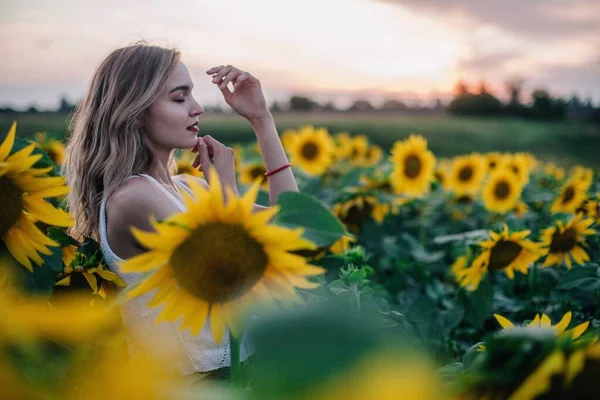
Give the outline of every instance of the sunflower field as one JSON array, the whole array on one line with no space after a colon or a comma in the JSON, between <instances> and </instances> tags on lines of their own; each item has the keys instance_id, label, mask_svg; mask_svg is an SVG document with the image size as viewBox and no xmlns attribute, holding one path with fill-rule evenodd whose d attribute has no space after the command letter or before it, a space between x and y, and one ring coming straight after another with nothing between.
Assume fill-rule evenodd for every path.
<instances>
[{"instance_id":1,"label":"sunflower field","mask_svg":"<svg viewBox=\"0 0 600 400\"><path fill-rule=\"evenodd\" d=\"M0 135L0 237L0 398L66 399L192 399L569 399L594 397L600 370L600 263L600 181L595 170L582 165L566 168L536 158L530 153L474 153L439 159L428 147L427 139L417 133L395 143L389 152L370 142L368 137L309 125L283 131L280 138L293 166L300 193L284 192L271 207L255 212L252 205L270 206L264 166L258 145L234 145L241 197L229 196L226 202L215 175L208 190L196 182L203 174L191 166L195 155L187 150L176 152L177 168L191 189L183 196L187 210L163 220L152 219L153 233L132 229L133 235L148 251L122 262L122 271L139 273L139 279L130 283L108 268L97 240L68 234L75 220L63 201L70 189L59 171L64 158L64 143L41 132L27 140L17 137L17 123ZM150 350L131 355L120 313L143 296L148 297L154 323L179 320L181 329L194 336L208 323L214 341L230 346L231 367L221 377L199 373L184 376ZM247 339L254 351L245 359L240 350Z\"/></svg>"}]
</instances>

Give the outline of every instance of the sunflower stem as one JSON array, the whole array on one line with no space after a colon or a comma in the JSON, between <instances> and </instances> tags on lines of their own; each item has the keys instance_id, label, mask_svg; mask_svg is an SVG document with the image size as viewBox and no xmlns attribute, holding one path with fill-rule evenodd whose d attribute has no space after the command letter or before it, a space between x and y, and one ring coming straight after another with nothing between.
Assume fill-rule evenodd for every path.
<instances>
[{"instance_id":1,"label":"sunflower stem","mask_svg":"<svg viewBox=\"0 0 600 400\"><path fill-rule=\"evenodd\" d=\"M237 339L229 329L229 339L230 353L231 382L234 387L239 387L241 384L241 376L240 353L240 340Z\"/></svg>"}]
</instances>

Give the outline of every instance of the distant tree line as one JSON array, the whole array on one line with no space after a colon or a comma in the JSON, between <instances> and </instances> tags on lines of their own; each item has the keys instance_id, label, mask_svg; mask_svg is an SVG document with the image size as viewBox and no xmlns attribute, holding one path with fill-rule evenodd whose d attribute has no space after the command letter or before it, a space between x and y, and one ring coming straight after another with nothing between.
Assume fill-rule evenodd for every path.
<instances>
[{"instance_id":1,"label":"distant tree line","mask_svg":"<svg viewBox=\"0 0 600 400\"><path fill-rule=\"evenodd\" d=\"M522 91L524 80L516 79L505 83L506 90L508 95L508 100L504 103L489 90L484 81L474 88L469 88L462 79L456 85L453 98L447 108L448 112L455 115L478 116L511 116L543 120L563 120L567 118L573 118L590 120L600 124L600 107L595 107L590 99L583 101L575 94L569 99L554 97L545 89L534 89L531 94L531 101L525 104L521 102Z\"/></svg>"},{"instance_id":2,"label":"distant tree line","mask_svg":"<svg viewBox=\"0 0 600 400\"><path fill-rule=\"evenodd\" d=\"M398 99L387 99L377 107L365 99L356 99L347 107L337 107L332 101L321 104L310 97L296 94L292 95L287 102L274 101L269 108L274 112L288 111L354 112L369 112L440 113L447 112L453 115L474 116L506 116L528 118L540 120L563 120L569 118L587 120L600 124L600 107L595 107L590 99L584 101L575 95L568 100L558 97L554 97L547 91L543 89L534 89L531 94L531 101L527 103L522 103L523 80L515 79L505 83L507 101L503 102L489 90L488 85L483 81L474 87L469 87L462 79L456 84L453 97L449 104L444 104L440 98L427 105L409 105ZM67 114L72 112L77 106L62 96L56 109L52 111L39 111L35 106L31 106L25 111L17 111L9 107L0 108L0 113L13 113L17 112L30 114L44 112ZM223 113L226 111L219 105L206 105L205 110L212 113Z\"/></svg>"}]
</instances>

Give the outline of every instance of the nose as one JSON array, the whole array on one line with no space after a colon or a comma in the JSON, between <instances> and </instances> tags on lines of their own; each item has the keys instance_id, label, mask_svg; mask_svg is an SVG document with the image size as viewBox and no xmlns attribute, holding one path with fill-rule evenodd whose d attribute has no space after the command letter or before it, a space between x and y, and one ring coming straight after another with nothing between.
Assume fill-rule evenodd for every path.
<instances>
[{"instance_id":1,"label":"nose","mask_svg":"<svg viewBox=\"0 0 600 400\"><path fill-rule=\"evenodd\" d=\"M198 102L194 100L194 106L191 108L190 113L193 116L201 115L204 113L204 109Z\"/></svg>"}]
</instances>

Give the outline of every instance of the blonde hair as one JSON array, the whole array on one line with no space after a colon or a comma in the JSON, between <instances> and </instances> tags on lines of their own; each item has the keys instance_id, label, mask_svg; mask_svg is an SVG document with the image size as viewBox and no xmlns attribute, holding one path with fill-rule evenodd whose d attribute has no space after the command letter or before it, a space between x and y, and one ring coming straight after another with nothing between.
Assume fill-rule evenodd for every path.
<instances>
[{"instance_id":1,"label":"blonde hair","mask_svg":"<svg viewBox=\"0 0 600 400\"><path fill-rule=\"evenodd\" d=\"M98 241L99 211L102 198L108 196L131 175L150 172L154 160L145 138L144 122L150 108L180 57L180 51L148 44L146 41L139 41L128 46L114 50L103 60L96 70L84 99L75 111L69 123L69 137L62 171L71 190L67 197L67 205L76 222L70 233L76 238L91 237ZM171 157L170 166L172 171L174 161Z\"/></svg>"}]
</instances>

